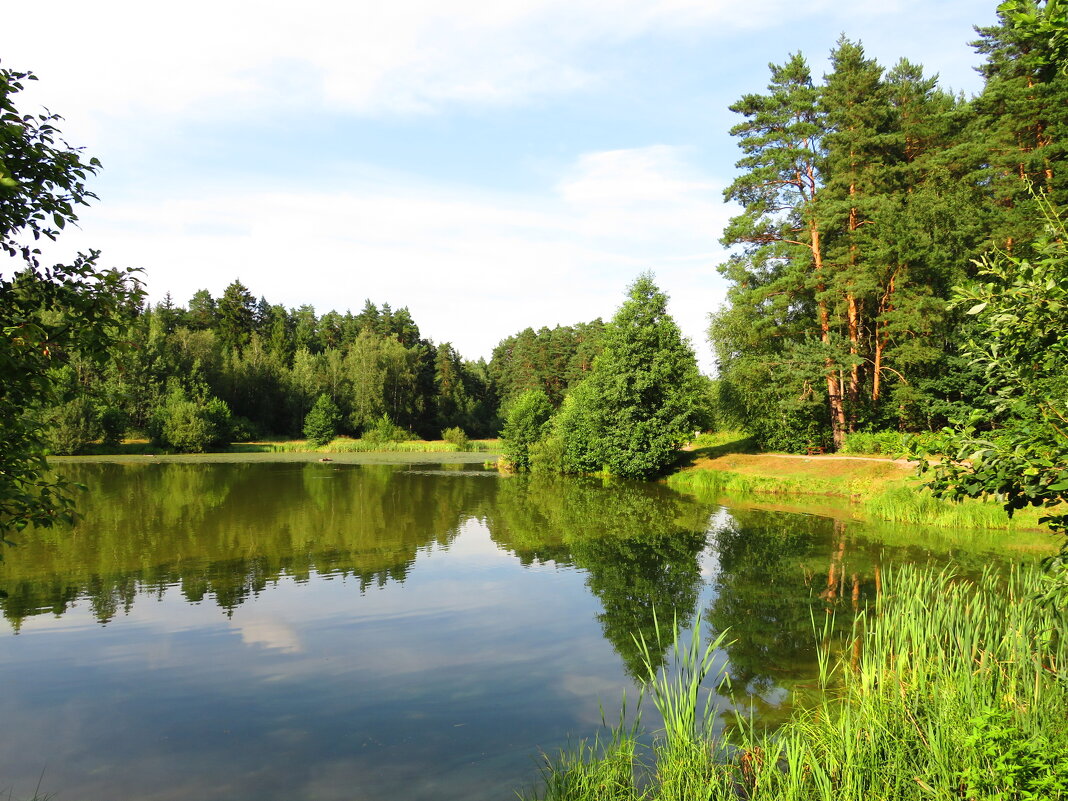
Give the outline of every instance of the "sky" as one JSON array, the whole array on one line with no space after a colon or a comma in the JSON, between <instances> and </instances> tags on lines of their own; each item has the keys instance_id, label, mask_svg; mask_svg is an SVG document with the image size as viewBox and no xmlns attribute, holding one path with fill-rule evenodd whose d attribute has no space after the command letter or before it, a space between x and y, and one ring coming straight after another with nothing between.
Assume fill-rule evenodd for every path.
<instances>
[{"instance_id":1,"label":"sky","mask_svg":"<svg viewBox=\"0 0 1068 801\"><path fill-rule=\"evenodd\" d=\"M235 278L271 303L358 312L366 300L409 308L424 337L453 344L466 359L488 358L498 341L521 330L612 317L636 276L651 270L706 373L714 363L706 338L707 316L723 302L727 285L715 269L726 257L718 238L735 209L722 200L740 154L728 131L736 121L728 105L767 86L769 65L802 51L818 76L827 71L827 56L840 34L859 41L886 67L905 57L942 76L942 87L972 95L980 89L972 26L993 24L997 2L972 0L748 0L348 0L192 0L152 3L136 0L51 0L6 8L0 66L37 73L39 80L16 99L22 112L46 107L62 115L65 139L104 162L90 186L99 198L45 255L56 263L85 248L101 249L105 265L142 268L151 301L169 294L183 305L201 287L218 297Z\"/></svg>"}]
</instances>

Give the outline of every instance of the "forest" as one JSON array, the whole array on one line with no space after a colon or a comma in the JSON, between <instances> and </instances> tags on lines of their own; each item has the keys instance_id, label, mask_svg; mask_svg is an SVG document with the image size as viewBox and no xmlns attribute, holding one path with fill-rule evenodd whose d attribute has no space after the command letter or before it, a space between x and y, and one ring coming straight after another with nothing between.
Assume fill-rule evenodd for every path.
<instances>
[{"instance_id":1,"label":"forest","mask_svg":"<svg viewBox=\"0 0 1068 801\"><path fill-rule=\"evenodd\" d=\"M559 404L565 391L588 371L598 350L601 322L523 331L500 342L489 363L467 361L450 345L425 338L406 307L395 309L367 301L359 313L330 311L320 315L309 305L291 309L256 298L244 284L235 279L218 299L201 289L183 306L167 296L158 304L130 305L121 311L127 348L117 348L102 367L72 349L51 373L63 403L39 410L52 453L76 453L98 439L115 444L128 434L147 436L165 447L192 452L261 437L300 438L315 402L325 395L334 411L333 434L351 435L396 430L397 436L439 438L446 429L460 428L469 436L495 436L499 406L526 389L541 388Z\"/></svg>"},{"instance_id":2,"label":"forest","mask_svg":"<svg viewBox=\"0 0 1068 801\"><path fill-rule=\"evenodd\" d=\"M5 146L4 247L29 267L4 282L4 304L16 360L28 358L26 332L40 334L35 368L45 375L3 399L51 454L68 454L138 436L173 451L199 451L262 438L303 438L318 446L339 435L381 440L487 437L501 434L512 468L649 477L663 472L695 431L715 427L745 431L760 448L800 453L842 450L850 437L919 435L920 448L948 455L931 486L950 495L1001 494L1016 508L1060 493L1068 409L1068 356L1062 336L1068 300L1063 212L1068 196L1063 167L1068 116L1068 72L1063 36L1046 25L1057 16L1001 10L996 25L976 29L983 88L974 98L951 93L919 65L903 60L888 69L843 35L832 50L827 74L817 78L801 52L773 65L765 92L746 94L730 108L741 119L731 131L741 149L737 176L723 194L738 210L721 236L729 257L719 268L730 286L724 304L710 311L709 336L716 353L716 376L703 378L650 273L638 277L614 320L523 330L502 339L489 360L472 361L422 332L408 309L367 301L358 313L274 304L234 279L218 299L204 288L182 305L169 296L150 305L136 272L96 272L96 252L69 268L41 269L34 250L16 243L20 232L52 238L93 195L83 183L100 165L56 140L55 115L20 118L11 99L32 76L4 71L4 100L14 136ZM54 189L38 197L24 190L35 182ZM1031 488L1019 491L1019 475L1034 476ZM107 334L79 339L76 328Z\"/></svg>"},{"instance_id":3,"label":"forest","mask_svg":"<svg viewBox=\"0 0 1068 801\"><path fill-rule=\"evenodd\" d=\"M799 452L814 447L840 450L847 435L865 431L928 432L980 411L996 426L998 404L981 359L982 320L954 294L979 280L988 254L1022 265L1040 259L1050 226L1068 201L1063 168L1068 107L1068 76L1059 68L1052 39L1005 22L977 30L984 89L972 99L949 93L919 65L902 61L888 69L867 56L861 44L842 37L831 54L829 72L818 79L800 52L772 66L766 93L744 95L732 108L741 119L732 130L742 153L736 178L724 195L741 209L722 235L731 257L719 268L731 285L725 305L712 311L709 334L717 355L715 419L749 431L763 447ZM272 304L235 279L217 299L203 289L181 306L168 296L156 305L129 304L122 310L130 349L118 350L102 371L71 352L54 369L65 403L42 412L53 453L74 453L96 438L113 441L129 430L181 449L186 446L163 435L164 421L192 403L214 420L200 447L259 436L300 437L308 412L322 394L337 406L337 433L357 436L382 420L425 438L456 426L472 436L494 436L505 419L504 408L525 390L540 389L555 409L589 371L600 348L601 321L518 332L502 340L488 363L467 361L448 343L437 344L423 334L407 309L367 302L357 314Z\"/></svg>"},{"instance_id":4,"label":"forest","mask_svg":"<svg viewBox=\"0 0 1068 801\"><path fill-rule=\"evenodd\" d=\"M724 194L742 208L722 236L732 255L719 269L731 284L727 303L712 315L709 333L718 357L720 414L750 431L764 447L797 452L813 447L839 450L850 433L865 431L927 432L978 413L993 428L1001 412L985 358L992 343L982 300L966 302L979 284L989 294L1015 280L1057 248L1057 218L1068 200L1064 163L1068 115L1068 81L1055 38L1041 28L1022 26L1003 13L997 26L977 28L983 90L972 99L949 93L919 66L903 60L888 69L867 56L861 44L842 37L831 54L829 72L817 79L801 53L772 66L766 93L745 95L730 108L742 118L732 130L742 154L737 177ZM1064 319L1061 306L1031 345L1034 354L1055 341ZM1055 304L1063 300L1065 287L1047 275L1041 287L1043 297Z\"/></svg>"}]
</instances>

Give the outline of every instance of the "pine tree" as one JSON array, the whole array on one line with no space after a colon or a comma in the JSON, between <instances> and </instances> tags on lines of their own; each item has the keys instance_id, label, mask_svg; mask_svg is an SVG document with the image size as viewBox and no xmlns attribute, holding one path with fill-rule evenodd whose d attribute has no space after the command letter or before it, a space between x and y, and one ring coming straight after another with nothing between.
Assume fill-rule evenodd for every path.
<instances>
[{"instance_id":1,"label":"pine tree","mask_svg":"<svg viewBox=\"0 0 1068 801\"><path fill-rule=\"evenodd\" d=\"M1068 203L1068 177L1063 165L1068 147L1068 73L1058 68L1059 54L1056 38L1025 26L1016 26L1007 10L999 10L997 25L977 29L980 37L973 45L986 59L980 69L985 79L984 89L975 102L977 112L971 134L974 149L980 156L977 180L988 187L989 201L995 211L991 219L991 244L1015 255L1027 256L1026 251L1017 253L1017 248L1037 240L1042 231L1043 216L1031 190L1046 194L1055 207L1062 210ZM1029 12L1042 19L1045 13L1031 0L1020 0L1014 13Z\"/></svg>"},{"instance_id":2,"label":"pine tree","mask_svg":"<svg viewBox=\"0 0 1068 801\"><path fill-rule=\"evenodd\" d=\"M865 56L863 47L842 37L831 54L832 72L826 75L819 102L822 125L827 129L823 139L824 155L821 166L824 179L819 195L819 211L828 231L823 243L828 266L830 295L825 302L848 343L848 357L842 360L847 371L845 392L846 424L849 432L855 429L866 357L863 340L868 310L877 298L881 268L872 247L875 217L889 200L893 111L880 65Z\"/></svg>"},{"instance_id":3,"label":"pine tree","mask_svg":"<svg viewBox=\"0 0 1068 801\"><path fill-rule=\"evenodd\" d=\"M725 198L743 204L744 212L731 220L721 241L726 245L744 246L720 271L734 283L728 298L733 308L748 307L749 314L722 316L713 321L712 337L723 337L726 327L743 323L760 328L781 328L783 349L797 344L811 349L810 337L818 337L834 446L841 447L847 427L840 373L847 361L832 334L831 307L833 296L824 240L828 225L817 202L823 183L825 121L819 111L819 93L804 57L795 53L784 66L772 65L767 95L747 95L730 108L747 119L731 129L745 155L736 165L744 171L725 192ZM810 377L802 374L799 378L807 396L814 392ZM788 356L787 367L809 361L811 354L798 359ZM745 355L720 348L722 359ZM815 311L815 326L810 328L808 309Z\"/></svg>"},{"instance_id":4,"label":"pine tree","mask_svg":"<svg viewBox=\"0 0 1068 801\"><path fill-rule=\"evenodd\" d=\"M205 330L215 327L217 319L216 302L207 289L201 289L194 293L188 304L187 320L190 328L198 330Z\"/></svg>"}]
</instances>

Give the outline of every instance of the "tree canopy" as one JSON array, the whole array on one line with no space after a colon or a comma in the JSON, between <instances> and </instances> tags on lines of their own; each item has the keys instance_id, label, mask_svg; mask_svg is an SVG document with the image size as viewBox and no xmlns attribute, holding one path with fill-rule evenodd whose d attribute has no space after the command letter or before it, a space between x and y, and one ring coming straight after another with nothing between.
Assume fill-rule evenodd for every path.
<instances>
[{"instance_id":1,"label":"tree canopy","mask_svg":"<svg viewBox=\"0 0 1068 801\"><path fill-rule=\"evenodd\" d=\"M979 281L956 289L952 302L977 320L966 355L982 366L992 404L974 411L964 427L946 431L945 457L926 464L931 486L940 495L957 498L991 496L1000 497L1009 513L1027 506L1051 507L1068 502L1068 328L1068 232L1060 221L1052 217L1048 233L1036 245L1037 257L1029 260L1001 253L982 259ZM1045 519L1054 530L1068 535L1068 513L1052 511Z\"/></svg>"},{"instance_id":2,"label":"tree canopy","mask_svg":"<svg viewBox=\"0 0 1068 801\"><path fill-rule=\"evenodd\" d=\"M99 252L80 255L72 264L41 268L36 241L42 237L54 240L62 229L77 219L76 209L94 197L84 184L100 165L95 159L84 160L80 150L65 143L56 127L57 114L26 114L19 112L14 98L34 75L0 68L0 246L11 260L0 276L0 414L0 531L20 529L31 523L46 526L72 515L72 498L66 481L48 476L42 423L33 413L42 406L59 404L59 383L53 369L75 351L99 365L123 343L123 329L119 321L124 310L139 302L141 290L132 272L99 268Z\"/></svg>"},{"instance_id":3,"label":"tree canopy","mask_svg":"<svg viewBox=\"0 0 1068 801\"><path fill-rule=\"evenodd\" d=\"M698 370L694 353L667 311L667 297L654 283L651 274L643 274L628 289L626 301L604 329L601 340L602 352L595 358L589 376L573 390L557 415L553 435L560 439L563 453L561 465L566 472L606 472L623 477L647 478L659 472L677 458L677 451L706 420L705 383Z\"/></svg>"},{"instance_id":4,"label":"tree canopy","mask_svg":"<svg viewBox=\"0 0 1068 801\"><path fill-rule=\"evenodd\" d=\"M981 256L995 247L1011 258L1034 259L1044 223L1041 202L1064 210L1068 74L1049 65L1059 58L1051 39L1035 31L1058 20L1056 4L1004 3L996 25L979 29L975 47L983 57L984 90L972 100L946 93L918 66L903 60L888 70L867 55L860 43L841 37L830 54L830 70L817 81L801 53L773 66L766 92L745 95L731 108L743 118L732 130L742 151L738 176L724 194L743 207L724 232L723 243L733 249L721 271L730 281L727 303L713 314L710 330L720 373L721 416L749 430L764 447L796 451L814 447L841 448L848 434L871 430L934 431L991 403L981 368L969 355L969 339L977 321L952 301L954 288L974 279Z\"/></svg>"}]
</instances>

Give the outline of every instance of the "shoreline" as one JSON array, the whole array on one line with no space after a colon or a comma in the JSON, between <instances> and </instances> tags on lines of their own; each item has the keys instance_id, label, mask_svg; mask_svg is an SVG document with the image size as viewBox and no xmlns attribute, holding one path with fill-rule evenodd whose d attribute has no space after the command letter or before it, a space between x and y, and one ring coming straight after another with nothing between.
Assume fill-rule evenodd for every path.
<instances>
[{"instance_id":1,"label":"shoreline","mask_svg":"<svg viewBox=\"0 0 1068 801\"><path fill-rule=\"evenodd\" d=\"M957 528L1006 532L1053 533L1038 520L1049 512L1046 508L1032 507L1017 511L1011 519L998 502L967 499L959 502L935 498L925 489L916 469L918 463L890 457L839 455L805 455L742 452L731 448L734 443L688 451L688 459L662 481L674 490L708 498L737 500L760 499L780 506L790 499L804 499L814 505L833 499L838 515L860 521L897 523L938 528Z\"/></svg>"},{"instance_id":2,"label":"shoreline","mask_svg":"<svg viewBox=\"0 0 1068 801\"><path fill-rule=\"evenodd\" d=\"M192 454L101 454L47 457L49 465L89 463L138 464L181 463L190 464L245 463L317 463L342 465L361 464L456 464L481 465L496 458L496 454L485 452L455 451L369 451L348 453L315 451L280 451L276 452L215 452Z\"/></svg>"}]
</instances>

